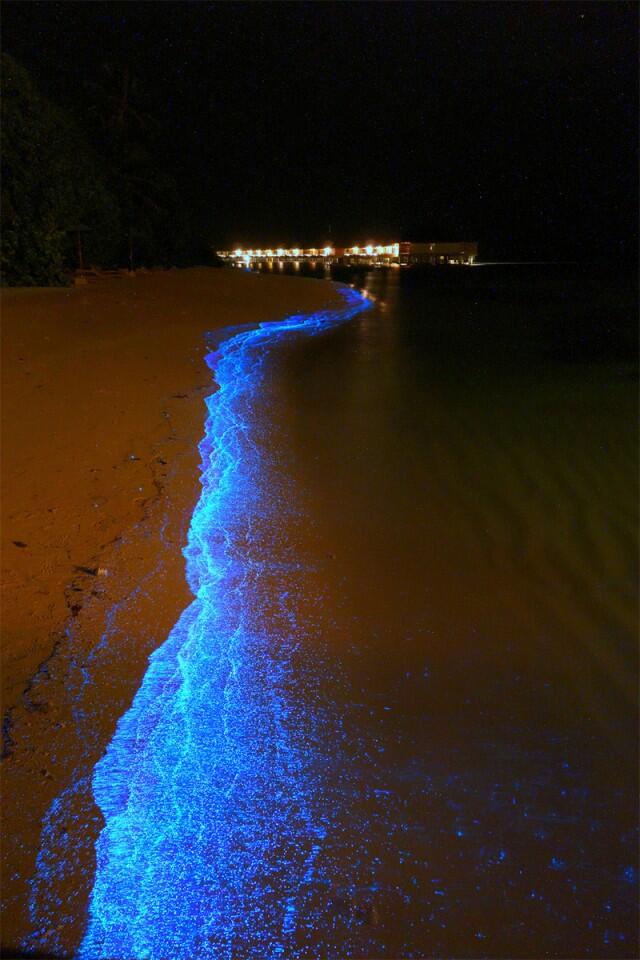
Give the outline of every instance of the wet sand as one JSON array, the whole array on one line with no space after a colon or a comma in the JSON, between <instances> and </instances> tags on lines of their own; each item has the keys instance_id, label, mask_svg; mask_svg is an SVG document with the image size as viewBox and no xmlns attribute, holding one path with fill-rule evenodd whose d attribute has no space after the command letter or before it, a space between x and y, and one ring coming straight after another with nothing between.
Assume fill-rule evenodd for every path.
<instances>
[{"instance_id":1,"label":"wet sand","mask_svg":"<svg viewBox=\"0 0 640 960\"><path fill-rule=\"evenodd\" d=\"M379 305L316 337L286 336L224 378L218 349L214 365L222 387L210 405L223 418L206 426L216 456L201 451L216 477L226 456L241 472L203 500L208 522L193 522L207 379L173 381L187 347L193 372L202 364L204 324L187 339L154 331L153 315L135 342L138 359L128 380L164 376L163 402L149 419L148 448L128 437L112 472L152 465L159 488L141 502L136 521L77 564L68 585L70 609L55 654L36 671L14 717L5 876L15 871L6 929L34 955L69 956L82 940L86 956L147 956L150 938L175 957L211 956L233 942L235 955L273 956L275 927L283 956L616 957L637 956L637 445L635 368L628 358L626 304L603 295L593 303L581 277L509 277L451 273L438 279L380 271L360 278ZM191 632L182 552L189 521L216 573L207 584L208 623ZM243 275L221 276L210 283L234 284L236 304L267 293ZM106 821L94 876L95 840L104 823L93 802L93 773ZM83 448L97 450L88 401ZM193 300L218 301L193 275ZM148 382L130 402L145 409L151 393ZM182 310L186 295L177 290L166 318ZM135 938L136 950L121 949L121 934ZM27 880L31 874L31 920L27 915ZM92 926L84 923L91 886Z\"/></svg>"},{"instance_id":2,"label":"wet sand","mask_svg":"<svg viewBox=\"0 0 640 960\"><path fill-rule=\"evenodd\" d=\"M205 361L205 332L229 326L275 319L292 312L316 310L339 299L330 283L199 268L104 279L79 288L4 290L3 303L2 678L5 743L5 803L3 817L3 955L10 957L33 927L28 915L29 878L33 875L45 813L56 796L69 810L58 842L73 854L65 868L70 871L66 896L77 899L74 917L55 938L71 950L77 943L93 868L93 843L101 824L97 810L90 824L74 815L90 801L90 773L138 686L150 653L165 637L190 599L181 551L199 487L198 452L205 416L204 398L214 387ZM47 864L39 863L40 873L47 876Z\"/></svg>"}]
</instances>

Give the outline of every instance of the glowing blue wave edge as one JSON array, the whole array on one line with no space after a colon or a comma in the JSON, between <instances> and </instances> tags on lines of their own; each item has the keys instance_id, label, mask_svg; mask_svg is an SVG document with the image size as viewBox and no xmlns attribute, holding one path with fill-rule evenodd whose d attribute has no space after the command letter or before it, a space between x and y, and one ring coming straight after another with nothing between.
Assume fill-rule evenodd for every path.
<instances>
[{"instance_id":1,"label":"glowing blue wave edge","mask_svg":"<svg viewBox=\"0 0 640 960\"><path fill-rule=\"evenodd\" d=\"M269 490L265 450L256 439L265 358L270 348L294 333L315 334L345 321L371 304L355 290L339 288L345 304L333 310L292 316L231 335L207 359L220 389L209 397L205 436L200 446L202 492L193 514L185 553L187 580L195 597L162 645L151 656L147 672L128 712L122 717L106 753L94 770L93 790L106 822L96 845L96 870L86 931L79 953L80 960L140 958L298 957L301 925L305 923L301 906L326 829L315 798L321 787L313 753L312 720L291 697L290 655L297 645L296 626L288 595L290 575L264 555L262 532L272 531L286 505L281 492Z\"/></svg>"}]
</instances>

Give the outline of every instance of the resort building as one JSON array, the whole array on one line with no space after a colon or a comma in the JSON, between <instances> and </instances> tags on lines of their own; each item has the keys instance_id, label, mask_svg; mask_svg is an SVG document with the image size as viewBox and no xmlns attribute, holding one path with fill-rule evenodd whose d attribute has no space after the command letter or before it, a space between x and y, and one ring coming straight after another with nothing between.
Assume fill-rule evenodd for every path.
<instances>
[{"instance_id":1,"label":"resort building","mask_svg":"<svg viewBox=\"0 0 640 960\"><path fill-rule=\"evenodd\" d=\"M469 265L473 263L477 256L478 250L478 242L466 242L448 243L440 242L426 243L404 242L399 244L399 262L404 265L417 264L443 265L448 264L462 264Z\"/></svg>"},{"instance_id":2,"label":"resort building","mask_svg":"<svg viewBox=\"0 0 640 960\"><path fill-rule=\"evenodd\" d=\"M294 247L263 248L253 249L238 248L227 251L217 251L219 257L238 265L267 261L275 261L291 260L298 262L303 260L350 263L362 263L381 266L389 265L404 266L419 264L441 265L456 264L471 265L477 256L478 244L474 242L438 243L396 242L370 243L348 247L327 246L311 248Z\"/></svg>"}]
</instances>

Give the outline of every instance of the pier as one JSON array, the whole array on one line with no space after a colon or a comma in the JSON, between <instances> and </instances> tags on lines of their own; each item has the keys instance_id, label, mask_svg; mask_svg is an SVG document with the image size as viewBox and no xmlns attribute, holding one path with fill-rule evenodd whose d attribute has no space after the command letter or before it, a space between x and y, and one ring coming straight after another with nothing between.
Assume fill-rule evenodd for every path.
<instances>
[{"instance_id":1,"label":"pier","mask_svg":"<svg viewBox=\"0 0 640 960\"><path fill-rule=\"evenodd\" d=\"M472 265L477 257L478 242L424 242L396 241L383 243L368 243L346 247L328 245L310 248L295 247L259 248L248 248L238 247L232 250L218 250L217 255L223 260L237 266L244 266L265 262L316 262L377 266L405 267L419 264L442 265Z\"/></svg>"}]
</instances>

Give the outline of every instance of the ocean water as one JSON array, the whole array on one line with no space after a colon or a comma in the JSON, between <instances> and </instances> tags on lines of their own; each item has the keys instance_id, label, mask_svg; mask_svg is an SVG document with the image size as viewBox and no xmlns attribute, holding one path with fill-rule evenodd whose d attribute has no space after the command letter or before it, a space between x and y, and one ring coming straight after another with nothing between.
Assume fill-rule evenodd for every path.
<instances>
[{"instance_id":1,"label":"ocean water","mask_svg":"<svg viewBox=\"0 0 640 960\"><path fill-rule=\"evenodd\" d=\"M327 663L324 694L332 716L340 716L342 759L326 776L336 784L333 853L343 879L332 893L334 956L628 957L637 954L637 373L634 365L633 304L620 286L578 268L486 268L432 274L374 271L350 278L377 298L375 308L316 340L284 347L280 364L288 450L318 558L324 555L321 642Z\"/></svg>"},{"instance_id":2,"label":"ocean water","mask_svg":"<svg viewBox=\"0 0 640 960\"><path fill-rule=\"evenodd\" d=\"M209 364L222 389L212 396L203 446L203 495L193 519L186 568L196 599L152 661L142 687L94 775L94 791L105 818L82 957L629 957L637 955L637 378L633 355L633 307L618 284L574 270L485 268L428 273L387 270L340 275L368 294L347 293L343 308L216 344Z\"/></svg>"}]
</instances>

